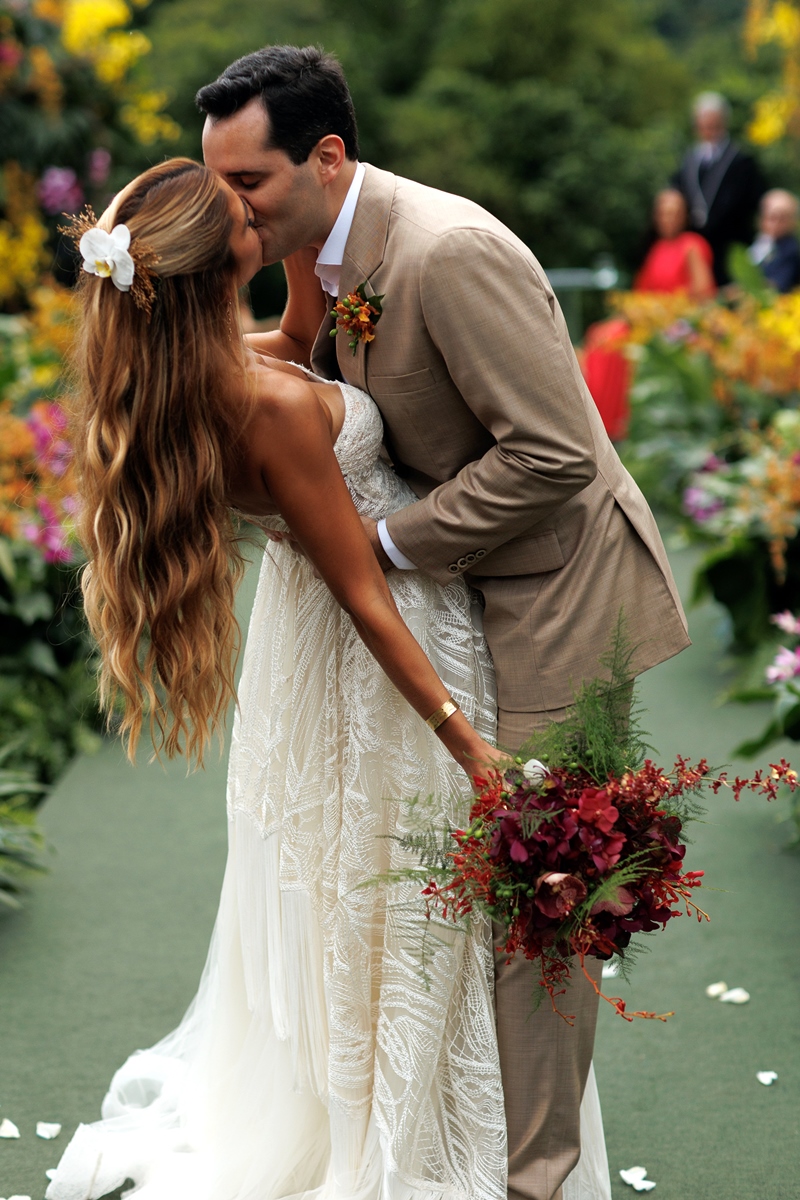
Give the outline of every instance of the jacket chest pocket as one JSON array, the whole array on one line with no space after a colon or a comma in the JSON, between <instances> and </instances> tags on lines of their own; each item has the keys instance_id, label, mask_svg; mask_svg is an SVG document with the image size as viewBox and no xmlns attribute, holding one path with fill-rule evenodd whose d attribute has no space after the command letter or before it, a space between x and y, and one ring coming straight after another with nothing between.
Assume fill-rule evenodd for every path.
<instances>
[{"instance_id":1,"label":"jacket chest pocket","mask_svg":"<svg viewBox=\"0 0 800 1200\"><path fill-rule=\"evenodd\" d=\"M402 396L410 398L414 395L434 386L436 382L432 371L427 367L416 371L399 375L385 375L369 374L369 390L378 403L384 397Z\"/></svg>"}]
</instances>

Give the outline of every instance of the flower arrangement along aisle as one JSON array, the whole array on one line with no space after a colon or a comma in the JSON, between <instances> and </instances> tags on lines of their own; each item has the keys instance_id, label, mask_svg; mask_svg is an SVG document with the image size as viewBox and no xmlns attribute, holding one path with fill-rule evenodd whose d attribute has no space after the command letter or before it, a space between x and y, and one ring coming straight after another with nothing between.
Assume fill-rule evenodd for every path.
<instances>
[{"instance_id":1,"label":"flower arrangement along aisle","mask_svg":"<svg viewBox=\"0 0 800 1200\"><path fill-rule=\"evenodd\" d=\"M741 431L764 427L777 410L795 408L800 401L800 295L779 296L764 289L755 294L747 291L703 302L692 302L685 294L614 293L610 307L623 331L617 346L635 363L635 376L631 392L631 422L622 458L651 502L673 511L690 472L699 468L712 451L722 457L738 456Z\"/></svg>"},{"instance_id":2,"label":"flower arrangement along aisle","mask_svg":"<svg viewBox=\"0 0 800 1200\"><path fill-rule=\"evenodd\" d=\"M695 600L710 592L730 612L736 649L749 650L770 638L770 614L781 608L794 607L800 602L800 429L800 413L786 408L775 413L765 430L743 430L739 436L739 452L732 462L710 455L702 469L692 476L683 496L683 510L692 523L696 538L713 544L697 568L695 584Z\"/></svg>"},{"instance_id":3,"label":"flower arrangement along aisle","mask_svg":"<svg viewBox=\"0 0 800 1200\"><path fill-rule=\"evenodd\" d=\"M538 1001L547 992L556 1012L570 1022L570 1014L560 1011L558 998L566 994L575 961L598 992L628 1021L636 1017L666 1019L671 1013L627 1012L623 999L605 997L586 970L586 957L620 958L623 976L636 948L630 941L635 934L656 932L682 913L708 919L693 898L704 872L684 869L685 825L700 812L699 793L729 789L736 801L746 789L772 800L783 782L794 791L799 777L784 760L746 779L713 772L704 758L694 766L681 756L668 773L647 758L636 706L631 711L630 654L620 621L611 651L601 661L609 678L583 685L565 721L552 725L528 744L536 758L512 760L502 774L475 778L476 792L465 829L413 829L399 841L422 865L386 878L419 878L428 915L468 928L472 914L485 914L504 928L502 948L510 957L520 953L540 966Z\"/></svg>"}]
</instances>

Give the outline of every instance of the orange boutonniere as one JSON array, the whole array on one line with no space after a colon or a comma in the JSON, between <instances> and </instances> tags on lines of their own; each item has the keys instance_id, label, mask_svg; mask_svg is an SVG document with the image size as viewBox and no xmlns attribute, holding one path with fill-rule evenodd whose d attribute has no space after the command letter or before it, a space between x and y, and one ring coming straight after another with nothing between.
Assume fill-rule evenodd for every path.
<instances>
[{"instance_id":1,"label":"orange boutonniere","mask_svg":"<svg viewBox=\"0 0 800 1200\"><path fill-rule=\"evenodd\" d=\"M384 297L375 295L368 298L366 294L366 280L336 304L331 315L336 317L336 328L331 331L330 336L335 337L340 329L348 333L352 339L347 343L355 356L360 342L367 344L375 338L375 327L382 314L382 301Z\"/></svg>"}]
</instances>

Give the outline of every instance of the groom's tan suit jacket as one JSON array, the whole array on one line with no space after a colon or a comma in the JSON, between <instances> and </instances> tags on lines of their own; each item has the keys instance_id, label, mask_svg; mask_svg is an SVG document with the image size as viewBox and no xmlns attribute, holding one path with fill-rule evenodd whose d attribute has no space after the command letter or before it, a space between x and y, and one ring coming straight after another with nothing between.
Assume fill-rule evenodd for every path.
<instances>
[{"instance_id":1,"label":"groom's tan suit jacket","mask_svg":"<svg viewBox=\"0 0 800 1200\"><path fill-rule=\"evenodd\" d=\"M576 683L594 676L622 606L636 650L632 666L637 674L687 646L686 624L656 524L643 497L612 447L578 367L562 313L544 272L529 249L496 219L473 203L367 166L344 256L338 293L343 296L366 281L369 294L385 295L374 341L351 353L346 332L330 339L331 319L320 328L311 362L315 370L368 390L383 414L388 454L422 499L388 519L388 530L395 545L441 585L462 573L485 594L485 630L496 666L500 709L522 714L556 709L570 703Z\"/></svg>"}]
</instances>

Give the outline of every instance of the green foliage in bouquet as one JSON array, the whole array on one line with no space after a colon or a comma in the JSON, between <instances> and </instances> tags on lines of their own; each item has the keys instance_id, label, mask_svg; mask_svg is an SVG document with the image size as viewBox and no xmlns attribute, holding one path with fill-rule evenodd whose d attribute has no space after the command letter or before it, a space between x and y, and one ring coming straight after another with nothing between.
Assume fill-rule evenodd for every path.
<instances>
[{"instance_id":1,"label":"green foliage in bouquet","mask_svg":"<svg viewBox=\"0 0 800 1200\"><path fill-rule=\"evenodd\" d=\"M583 772L601 786L610 778L619 778L627 771L636 771L643 763L649 746L641 722L643 711L635 701L631 660L636 647L632 646L626 632L624 612L620 612L609 648L598 660L604 674L581 686L563 721L551 723L545 731L533 734L518 755L517 762L534 756L550 769L561 768Z\"/></svg>"}]
</instances>

